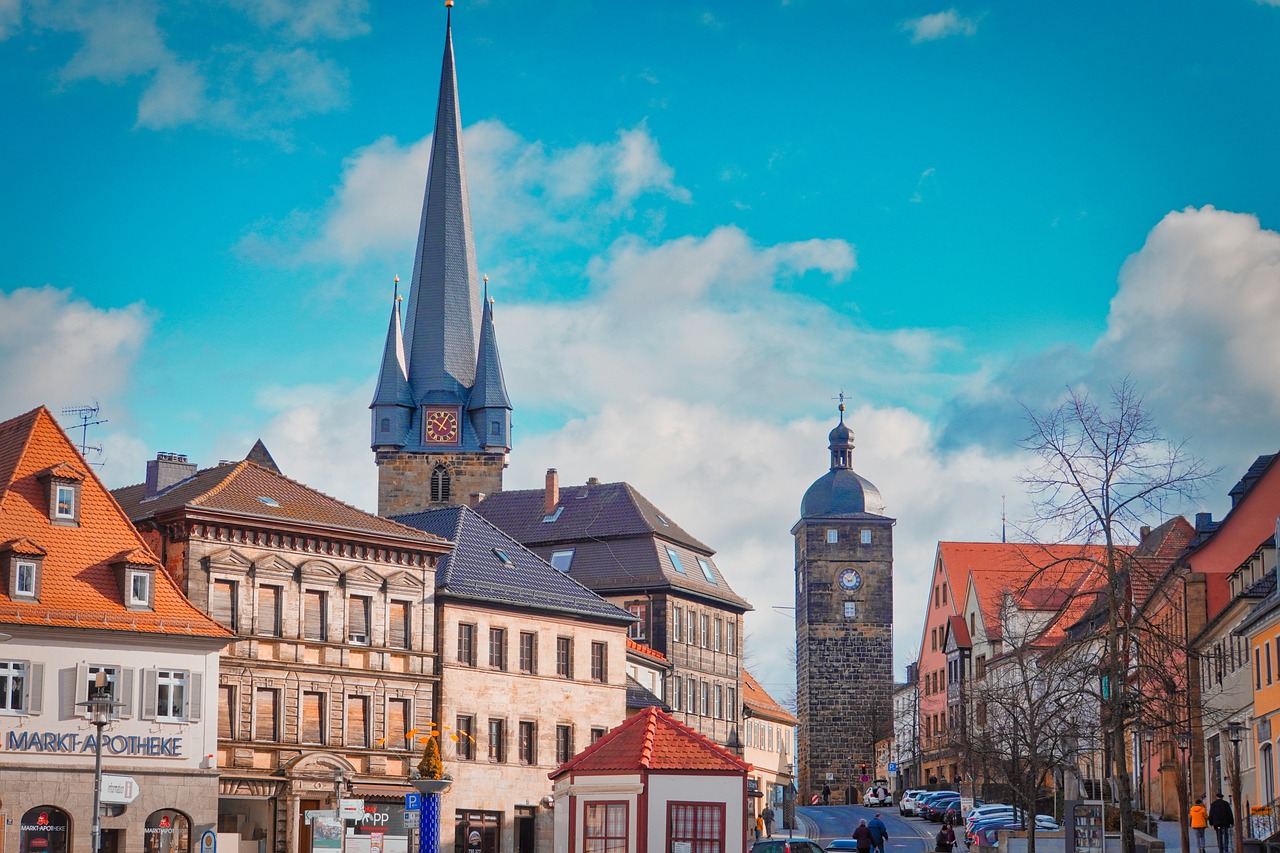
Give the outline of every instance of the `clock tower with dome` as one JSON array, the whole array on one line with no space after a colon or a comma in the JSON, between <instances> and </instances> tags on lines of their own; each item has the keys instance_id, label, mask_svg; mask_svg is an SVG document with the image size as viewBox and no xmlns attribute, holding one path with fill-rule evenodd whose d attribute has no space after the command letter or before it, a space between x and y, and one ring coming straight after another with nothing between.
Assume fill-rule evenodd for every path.
<instances>
[{"instance_id":1,"label":"clock tower with dome","mask_svg":"<svg viewBox=\"0 0 1280 853\"><path fill-rule=\"evenodd\" d=\"M885 515L884 501L875 486L852 470L853 433L844 422L843 394L839 423L829 434L830 470L811 485L802 499L801 517L791 531L795 539L797 694L799 726L797 782L805 802L827 784L833 790L833 802L842 802L841 793L850 786L864 792L876 776L875 742L888 738L892 730L893 519Z\"/></svg>"},{"instance_id":2,"label":"clock tower with dome","mask_svg":"<svg viewBox=\"0 0 1280 853\"><path fill-rule=\"evenodd\" d=\"M471 223L451 30L448 23L427 182L406 313L402 329L400 295L395 293L371 413L371 444L378 468L378 513L388 516L478 501L478 496L500 492L511 443L511 404L507 395L494 329L492 300L480 288Z\"/></svg>"}]
</instances>

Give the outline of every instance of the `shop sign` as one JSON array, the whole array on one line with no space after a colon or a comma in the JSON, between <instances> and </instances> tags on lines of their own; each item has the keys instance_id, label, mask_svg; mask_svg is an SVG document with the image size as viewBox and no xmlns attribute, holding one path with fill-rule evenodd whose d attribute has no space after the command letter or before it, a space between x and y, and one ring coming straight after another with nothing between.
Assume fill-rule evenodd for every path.
<instances>
[{"instance_id":1,"label":"shop sign","mask_svg":"<svg viewBox=\"0 0 1280 853\"><path fill-rule=\"evenodd\" d=\"M103 774L100 799L102 803L113 804L128 804L133 802L141 791L134 777L108 774ZM168 816L162 819L161 827L168 827Z\"/></svg>"},{"instance_id":2,"label":"shop sign","mask_svg":"<svg viewBox=\"0 0 1280 853\"><path fill-rule=\"evenodd\" d=\"M10 752L75 754L91 754L97 751L97 735L74 732L11 731L5 733L4 750ZM182 737L104 735L102 739L103 753L139 757L182 758Z\"/></svg>"}]
</instances>

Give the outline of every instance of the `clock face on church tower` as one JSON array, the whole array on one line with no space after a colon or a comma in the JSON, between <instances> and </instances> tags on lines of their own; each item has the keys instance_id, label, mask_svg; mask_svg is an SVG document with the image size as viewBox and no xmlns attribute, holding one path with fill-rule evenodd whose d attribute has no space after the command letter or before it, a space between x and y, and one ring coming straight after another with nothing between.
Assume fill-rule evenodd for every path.
<instances>
[{"instance_id":1,"label":"clock face on church tower","mask_svg":"<svg viewBox=\"0 0 1280 853\"><path fill-rule=\"evenodd\" d=\"M856 591L862 586L862 578L859 572L851 567L842 571L839 577L839 584L842 589L848 591Z\"/></svg>"},{"instance_id":2,"label":"clock face on church tower","mask_svg":"<svg viewBox=\"0 0 1280 853\"><path fill-rule=\"evenodd\" d=\"M427 444L453 444L457 443L459 431L458 415L455 409L429 409L424 411L424 439Z\"/></svg>"}]
</instances>

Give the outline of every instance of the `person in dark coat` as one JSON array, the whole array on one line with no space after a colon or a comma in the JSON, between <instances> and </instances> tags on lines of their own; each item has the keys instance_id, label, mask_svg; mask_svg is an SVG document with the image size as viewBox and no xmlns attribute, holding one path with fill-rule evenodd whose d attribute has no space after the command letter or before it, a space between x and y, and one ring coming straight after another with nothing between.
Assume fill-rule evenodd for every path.
<instances>
[{"instance_id":1,"label":"person in dark coat","mask_svg":"<svg viewBox=\"0 0 1280 853\"><path fill-rule=\"evenodd\" d=\"M944 822L936 837L935 849L936 853L952 853L956 839L955 834L949 822Z\"/></svg>"},{"instance_id":2,"label":"person in dark coat","mask_svg":"<svg viewBox=\"0 0 1280 853\"><path fill-rule=\"evenodd\" d=\"M764 823L766 837L771 838L773 828L775 813L771 806L766 806L761 813Z\"/></svg>"},{"instance_id":3,"label":"person in dark coat","mask_svg":"<svg viewBox=\"0 0 1280 853\"><path fill-rule=\"evenodd\" d=\"M889 835L886 824L877 813L867 825L872 837L872 846L875 853L884 853L885 842Z\"/></svg>"},{"instance_id":4,"label":"person in dark coat","mask_svg":"<svg viewBox=\"0 0 1280 853\"><path fill-rule=\"evenodd\" d=\"M1234 815L1232 807L1224 798L1222 792L1218 792L1216 797L1209 809L1208 816L1208 822L1216 831L1219 853L1231 853L1231 841L1234 825Z\"/></svg>"},{"instance_id":5,"label":"person in dark coat","mask_svg":"<svg viewBox=\"0 0 1280 853\"><path fill-rule=\"evenodd\" d=\"M828 784L824 784L821 793L822 795L823 805L829 805L831 790Z\"/></svg>"},{"instance_id":6,"label":"person in dark coat","mask_svg":"<svg viewBox=\"0 0 1280 853\"><path fill-rule=\"evenodd\" d=\"M865 819L862 819L859 825L852 834L852 838L858 842L858 849L859 853L870 853L873 845L873 837Z\"/></svg>"}]
</instances>

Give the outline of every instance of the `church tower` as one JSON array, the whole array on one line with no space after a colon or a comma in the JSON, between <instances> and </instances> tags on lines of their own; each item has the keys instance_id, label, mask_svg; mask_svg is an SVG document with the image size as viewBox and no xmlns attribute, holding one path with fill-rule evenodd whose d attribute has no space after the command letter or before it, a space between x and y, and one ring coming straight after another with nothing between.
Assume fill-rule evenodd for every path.
<instances>
[{"instance_id":1,"label":"church tower","mask_svg":"<svg viewBox=\"0 0 1280 853\"><path fill-rule=\"evenodd\" d=\"M451 32L451 21L447 21L443 63L429 168L406 316L402 321L398 291L394 297L377 386L371 406L371 444L379 471L378 513L386 516L469 502L473 496L500 492L510 446L511 405L506 390L494 330L492 301L480 289L471 224Z\"/></svg>"},{"instance_id":2,"label":"church tower","mask_svg":"<svg viewBox=\"0 0 1280 853\"><path fill-rule=\"evenodd\" d=\"M827 784L833 790L833 802L842 802L841 793L850 785L865 791L876 774L875 744L892 732L893 519L884 516L884 503L876 487L852 470L853 432L844 424L843 394L838 425L829 433L830 470L807 490L802 500L801 517L791 531L795 539L797 680L799 729L797 783L805 802Z\"/></svg>"}]
</instances>

